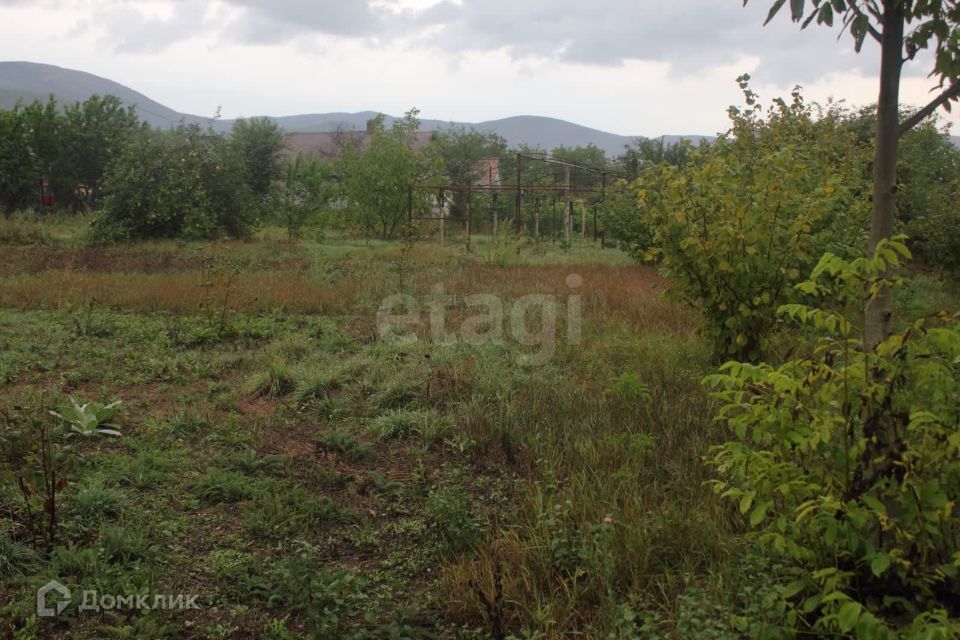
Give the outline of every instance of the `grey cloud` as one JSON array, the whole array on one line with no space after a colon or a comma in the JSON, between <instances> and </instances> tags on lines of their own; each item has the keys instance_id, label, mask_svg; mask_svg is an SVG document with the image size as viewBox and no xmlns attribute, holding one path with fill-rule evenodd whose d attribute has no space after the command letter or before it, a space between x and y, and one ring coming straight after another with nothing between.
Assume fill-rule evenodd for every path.
<instances>
[{"instance_id":1,"label":"grey cloud","mask_svg":"<svg viewBox=\"0 0 960 640\"><path fill-rule=\"evenodd\" d=\"M257 43L275 43L289 40L301 35L312 33L356 37L375 36L386 27L383 14L372 9L366 0L227 0L228 4L245 9L244 13L227 31L227 35L241 41Z\"/></svg>"},{"instance_id":2,"label":"grey cloud","mask_svg":"<svg viewBox=\"0 0 960 640\"><path fill-rule=\"evenodd\" d=\"M743 56L754 56L762 62L754 75L760 82L784 84L810 82L831 71L855 70L876 74L878 57L871 41L863 55L855 55L849 35L838 37L839 29L813 26L803 32L783 14L765 28L762 23L772 0L751 0L745 9L740 0L485 0L445 0L424 11L400 10L394 0L224 0L229 6L239 10L230 22L221 16L205 22L203 16L208 4L199 0L175 0L171 19L149 18L128 5L111 4L97 12L94 22L121 51L156 51L198 33L218 33L220 38L245 43L270 44L307 41L306 36L334 36L361 38L378 44L402 37L415 46L430 47L449 54L505 48L515 59L537 56L590 65L615 66L634 59L670 63L673 74L690 78L717 66L733 64ZM0 0L5 6L17 0Z\"/></svg>"},{"instance_id":3,"label":"grey cloud","mask_svg":"<svg viewBox=\"0 0 960 640\"><path fill-rule=\"evenodd\" d=\"M93 19L85 24L89 29L94 25L103 32L103 36L118 52L141 53L154 53L162 50L175 43L204 32L207 26L204 22L205 3L194 0L177 2L171 17L166 19L147 16L132 7L126 6L96 11Z\"/></svg>"},{"instance_id":4,"label":"grey cloud","mask_svg":"<svg viewBox=\"0 0 960 640\"><path fill-rule=\"evenodd\" d=\"M871 57L852 55L850 40L844 37L837 42L838 30L812 27L803 32L786 18L761 27L769 4L758 0L745 7L737 0L597 0L590 3L574 0L465 0L459 4L447 0L420 15L421 22L444 27L431 43L446 50L505 48L516 58L532 55L556 55L566 61L598 65L617 65L629 59L665 62L684 75L696 74L699 70L733 62L745 54L762 59L760 74L779 80L809 81L825 72L848 68L871 69Z\"/></svg>"}]
</instances>

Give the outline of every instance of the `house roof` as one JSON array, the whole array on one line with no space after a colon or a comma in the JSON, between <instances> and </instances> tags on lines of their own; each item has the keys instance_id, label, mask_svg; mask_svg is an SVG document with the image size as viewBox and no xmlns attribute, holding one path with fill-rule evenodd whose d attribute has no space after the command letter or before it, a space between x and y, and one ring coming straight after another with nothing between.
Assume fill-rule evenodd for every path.
<instances>
[{"instance_id":1,"label":"house roof","mask_svg":"<svg viewBox=\"0 0 960 640\"><path fill-rule=\"evenodd\" d=\"M335 158L339 156L344 145L348 143L359 145L360 149L365 149L369 147L372 135L364 131L337 131L335 132L291 133L286 138L286 151L291 155L302 155L320 158ZM429 142L434 132L421 131L416 133L415 140L413 146L415 150L423 149Z\"/></svg>"}]
</instances>

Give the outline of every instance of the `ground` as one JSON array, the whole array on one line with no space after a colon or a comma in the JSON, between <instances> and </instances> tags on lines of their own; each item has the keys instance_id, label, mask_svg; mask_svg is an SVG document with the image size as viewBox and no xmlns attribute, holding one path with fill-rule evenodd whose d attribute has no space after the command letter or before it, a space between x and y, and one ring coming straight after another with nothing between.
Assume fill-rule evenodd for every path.
<instances>
[{"instance_id":1,"label":"ground","mask_svg":"<svg viewBox=\"0 0 960 640\"><path fill-rule=\"evenodd\" d=\"M473 248L337 239L288 240L270 231L248 241L84 247L66 232L5 245L0 252L0 402L9 432L16 413L40 416L69 400L123 403L115 423L122 436L74 440L78 454L60 496L61 516L52 545L9 471L0 492L0 633L19 638L367 638L737 637L775 567L764 566L738 537L740 522L710 491L702 458L722 436L711 420L713 406L699 380L714 367L694 312L663 297L667 284L652 266L636 265L621 253L585 242L572 248L476 237ZM196 594L197 609L75 611L82 591L111 595ZM417 341L399 341L376 321L385 298L407 293L418 306ZM494 295L503 309L501 341L465 341L467 327L488 329L467 295ZM35 616L36 589L54 577L74 591L74 607L53 619ZM909 301L914 316L954 295L936 280L921 279ZM449 299L443 333L430 321L441 295ZM555 331L547 312L551 299L557 306ZM514 317L517 303L526 299L531 309Z\"/></svg>"}]
</instances>

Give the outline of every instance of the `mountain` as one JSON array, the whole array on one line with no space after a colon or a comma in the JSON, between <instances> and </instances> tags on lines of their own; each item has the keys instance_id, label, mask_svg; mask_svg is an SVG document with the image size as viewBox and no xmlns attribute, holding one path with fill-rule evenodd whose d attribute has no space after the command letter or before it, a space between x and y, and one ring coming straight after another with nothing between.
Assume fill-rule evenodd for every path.
<instances>
[{"instance_id":1,"label":"mountain","mask_svg":"<svg viewBox=\"0 0 960 640\"><path fill-rule=\"evenodd\" d=\"M113 95L135 108L142 119L153 126L167 128L180 122L210 124L219 130L227 130L233 125L231 120L214 121L196 115L179 113L123 85L89 73L50 65L27 62L0 62L0 109L10 109L20 101L27 103L37 99L44 100L53 93L62 104L82 101L93 95ZM611 156L619 155L635 137L619 135L548 117L525 115L477 123L459 123L422 119L422 130L433 131L459 126L497 133L506 139L510 146L525 145L546 150L561 146L572 147L594 144ZM364 130L368 120L376 116L377 112L365 111L356 113L323 113L285 116L273 118L284 131L302 133ZM697 144L702 136L663 136L670 143L686 138ZM388 116L385 123L389 126L395 118Z\"/></svg>"},{"instance_id":2,"label":"mountain","mask_svg":"<svg viewBox=\"0 0 960 640\"><path fill-rule=\"evenodd\" d=\"M27 104L35 99L45 100L50 93L54 94L60 103L67 104L85 100L92 95L114 95L126 104L134 106L141 118L152 126L165 127L175 124L182 120L189 122L201 122L207 120L196 116L179 113L123 85L89 73L50 65L27 62L0 62L0 108L11 109L20 99Z\"/></svg>"}]
</instances>

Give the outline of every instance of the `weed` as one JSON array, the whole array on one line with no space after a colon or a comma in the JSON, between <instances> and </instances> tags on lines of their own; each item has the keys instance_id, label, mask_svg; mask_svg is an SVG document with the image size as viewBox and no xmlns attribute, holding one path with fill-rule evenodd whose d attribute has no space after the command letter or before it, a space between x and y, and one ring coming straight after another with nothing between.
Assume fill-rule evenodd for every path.
<instances>
[{"instance_id":1,"label":"weed","mask_svg":"<svg viewBox=\"0 0 960 640\"><path fill-rule=\"evenodd\" d=\"M272 587L267 598L267 604L272 607L283 605L292 608L297 618L320 634L336 638L342 628L343 613L363 596L364 583L354 573L347 571L326 572L320 569L316 550L308 545L301 545L297 551L283 558L270 575Z\"/></svg>"},{"instance_id":2,"label":"weed","mask_svg":"<svg viewBox=\"0 0 960 640\"><path fill-rule=\"evenodd\" d=\"M46 515L45 523L49 545L54 542L59 526L58 511L60 494L69 486L82 455L70 442L76 436L88 438L106 435L118 436L120 432L105 427L114 416L119 402L104 406L94 403L81 405L72 400L72 405L48 412L59 420L52 424L41 412L43 401L41 397L32 408L0 407L0 444L6 475L15 480L22 496L25 508L25 523L31 531L34 527L34 501L40 498L40 507Z\"/></svg>"},{"instance_id":3,"label":"weed","mask_svg":"<svg viewBox=\"0 0 960 640\"><path fill-rule=\"evenodd\" d=\"M221 469L211 469L191 484L194 494L202 501L208 504L235 503L251 498L254 493L254 487L252 481L246 476L240 473L225 471Z\"/></svg>"},{"instance_id":4,"label":"weed","mask_svg":"<svg viewBox=\"0 0 960 640\"><path fill-rule=\"evenodd\" d=\"M251 476L265 475L270 476L283 476L290 462L288 456L272 454L261 456L252 448L247 448L232 454L225 461L223 466L226 470L239 472Z\"/></svg>"},{"instance_id":5,"label":"weed","mask_svg":"<svg viewBox=\"0 0 960 640\"><path fill-rule=\"evenodd\" d=\"M167 437L185 437L207 432L211 430L211 426L207 419L192 412L181 410L176 413L167 423L168 428L167 433Z\"/></svg>"},{"instance_id":6,"label":"weed","mask_svg":"<svg viewBox=\"0 0 960 640\"><path fill-rule=\"evenodd\" d=\"M340 369L332 369L315 373L310 377L298 384L294 392L293 399L297 405L303 405L313 402L322 401L328 399L331 393L337 390L348 380L344 371Z\"/></svg>"},{"instance_id":7,"label":"weed","mask_svg":"<svg viewBox=\"0 0 960 640\"><path fill-rule=\"evenodd\" d=\"M102 478L92 478L79 485L75 486L67 497L65 509L71 528L81 533L86 533L99 529L103 523L118 518L128 502L122 491L104 486Z\"/></svg>"},{"instance_id":8,"label":"weed","mask_svg":"<svg viewBox=\"0 0 960 640\"><path fill-rule=\"evenodd\" d=\"M371 449L369 445L360 441L348 431L341 429L334 429L316 434L313 439L318 452L328 456L331 452L350 462L357 462L366 458L370 455Z\"/></svg>"},{"instance_id":9,"label":"weed","mask_svg":"<svg viewBox=\"0 0 960 640\"><path fill-rule=\"evenodd\" d=\"M249 531L256 537L271 539L284 539L311 532L322 522L343 521L349 519L349 514L340 511L329 497L317 497L295 485L291 487L277 485L269 490L262 490L255 498L244 507L244 520Z\"/></svg>"},{"instance_id":10,"label":"weed","mask_svg":"<svg viewBox=\"0 0 960 640\"><path fill-rule=\"evenodd\" d=\"M161 553L160 547L148 540L142 531L137 531L130 527L111 526L107 525L100 532L100 543L103 555L107 561L114 564L127 565L137 562L148 562L159 558Z\"/></svg>"},{"instance_id":11,"label":"weed","mask_svg":"<svg viewBox=\"0 0 960 640\"><path fill-rule=\"evenodd\" d=\"M434 441L438 440L442 431L441 421L436 412L427 410L417 410L413 411L402 409L398 409L386 413L374 419L371 424L371 432L381 438L403 440L416 435L424 436Z\"/></svg>"},{"instance_id":12,"label":"weed","mask_svg":"<svg viewBox=\"0 0 960 640\"><path fill-rule=\"evenodd\" d=\"M437 487L429 493L428 504L433 523L450 550L458 553L474 547L482 540L484 528L472 512L470 495L465 488L459 485Z\"/></svg>"},{"instance_id":13,"label":"weed","mask_svg":"<svg viewBox=\"0 0 960 640\"><path fill-rule=\"evenodd\" d=\"M0 536L0 579L5 581L30 574L40 565L39 555L31 549L4 536Z\"/></svg>"},{"instance_id":14,"label":"weed","mask_svg":"<svg viewBox=\"0 0 960 640\"><path fill-rule=\"evenodd\" d=\"M116 478L122 484L143 491L151 488L165 481L178 462L158 448L145 448L133 457L117 457L107 461L111 469L111 475Z\"/></svg>"},{"instance_id":15,"label":"weed","mask_svg":"<svg viewBox=\"0 0 960 640\"><path fill-rule=\"evenodd\" d=\"M269 364L267 371L256 375L247 383L247 396L251 398L263 397L275 399L285 397L294 391L296 387L294 377L289 368L285 363L279 360L272 360Z\"/></svg>"}]
</instances>

